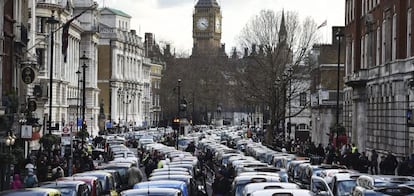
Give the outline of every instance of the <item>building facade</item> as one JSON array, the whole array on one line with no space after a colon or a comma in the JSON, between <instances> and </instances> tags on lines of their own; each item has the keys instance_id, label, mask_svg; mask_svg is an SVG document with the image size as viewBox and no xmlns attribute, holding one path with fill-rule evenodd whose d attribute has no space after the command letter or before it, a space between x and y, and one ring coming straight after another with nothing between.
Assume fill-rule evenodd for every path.
<instances>
[{"instance_id":1,"label":"building facade","mask_svg":"<svg viewBox=\"0 0 414 196\"><path fill-rule=\"evenodd\" d=\"M338 123L343 124L342 112L343 104L343 89L344 85L343 81L344 71L344 39L341 39L341 43L340 60L338 58L339 40L335 38L335 34L339 31L337 30L343 31L343 27L333 27L332 31L333 33L333 44L328 44L314 45L310 53L309 58L311 80L310 85L311 101L310 105L311 110L312 132L312 141L316 144L321 144L326 147L332 140L335 133L332 133L336 123L336 115L337 109L339 109L339 116ZM337 82L340 82L339 108L337 106ZM338 69L338 61L339 60L339 66L340 78L337 77Z\"/></svg>"},{"instance_id":2,"label":"building facade","mask_svg":"<svg viewBox=\"0 0 414 196\"><path fill-rule=\"evenodd\" d=\"M413 18L412 9L414 5L414 0L392 0L388 1L372 0L357 1L353 0L347 0L345 16L346 36L345 85L344 120L345 126L351 130L351 141L357 144L362 151L375 149L383 153L390 150L400 156L406 156L414 153L414 130L411 126L412 112L414 106L413 85L414 75L413 58L414 54L412 34L413 28L412 22Z\"/></svg>"},{"instance_id":3,"label":"building facade","mask_svg":"<svg viewBox=\"0 0 414 196\"><path fill-rule=\"evenodd\" d=\"M111 124L111 127L139 127L145 125L144 108L145 99L149 99L149 83L150 73L149 65L144 64L144 48L142 39L135 31L130 29L130 16L122 11L106 7L100 10L100 19L99 30L100 36L98 60L99 62L98 85L101 90L100 97L102 101L105 115Z\"/></svg>"},{"instance_id":4,"label":"building facade","mask_svg":"<svg viewBox=\"0 0 414 196\"><path fill-rule=\"evenodd\" d=\"M149 120L147 126L156 127L159 125L161 118L160 92L161 81L163 71L166 65L163 59L163 55L159 46L156 42L153 33L145 33L145 40L144 44L145 48L145 55L148 60L149 58L150 72L150 96L149 109L148 107L149 113Z\"/></svg>"},{"instance_id":5,"label":"building facade","mask_svg":"<svg viewBox=\"0 0 414 196\"><path fill-rule=\"evenodd\" d=\"M97 45L98 39L97 31L93 29L97 21L92 19L97 17L96 2L92 1L50 1L37 1L35 5L32 9L35 13L36 18L31 20L31 25L35 42L33 46L35 49L37 64L39 70L35 84L37 91L35 96L38 107L35 113L40 119L41 124L46 125L49 120L49 115L51 115L51 126L53 130L45 130L49 127L45 125L43 133L59 133L65 127L79 130L82 123L78 123L78 119L82 119L81 108L85 107L85 122L87 126L88 134L97 136L98 130L97 123L99 110L98 103L98 97L99 91L97 87ZM67 45L67 50L63 53L63 33L62 29L64 24L68 24ZM70 20L82 11L82 15L73 21ZM81 58L84 55L89 59L81 63ZM51 16L55 20L55 24L50 23ZM85 101L83 101L83 90L85 90ZM50 84L52 84L52 94L50 94ZM53 31L53 43L50 39ZM83 89L83 82L85 82L85 89ZM51 75L51 66L54 72ZM82 65L87 65L84 70ZM53 55L52 53L51 47L53 47ZM81 80L85 77L85 81Z\"/></svg>"}]
</instances>

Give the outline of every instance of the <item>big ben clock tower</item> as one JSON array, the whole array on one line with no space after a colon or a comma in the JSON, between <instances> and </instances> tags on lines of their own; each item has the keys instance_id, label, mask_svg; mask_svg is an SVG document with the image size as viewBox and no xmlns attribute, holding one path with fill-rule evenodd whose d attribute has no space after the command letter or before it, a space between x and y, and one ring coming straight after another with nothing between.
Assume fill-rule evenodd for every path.
<instances>
[{"instance_id":1,"label":"big ben clock tower","mask_svg":"<svg viewBox=\"0 0 414 196\"><path fill-rule=\"evenodd\" d=\"M195 6L193 17L193 44L192 57L215 57L219 55L221 44L222 15L221 14L220 7L216 0L199 0Z\"/></svg>"}]
</instances>

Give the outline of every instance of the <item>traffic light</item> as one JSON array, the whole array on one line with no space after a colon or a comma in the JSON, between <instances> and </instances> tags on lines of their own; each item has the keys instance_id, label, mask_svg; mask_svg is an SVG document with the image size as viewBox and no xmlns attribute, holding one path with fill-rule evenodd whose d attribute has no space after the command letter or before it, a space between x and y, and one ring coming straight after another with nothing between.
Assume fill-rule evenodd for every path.
<instances>
[{"instance_id":1,"label":"traffic light","mask_svg":"<svg viewBox=\"0 0 414 196\"><path fill-rule=\"evenodd\" d=\"M172 119L172 127L174 130L178 130L180 126L180 119L177 117L176 117Z\"/></svg>"}]
</instances>

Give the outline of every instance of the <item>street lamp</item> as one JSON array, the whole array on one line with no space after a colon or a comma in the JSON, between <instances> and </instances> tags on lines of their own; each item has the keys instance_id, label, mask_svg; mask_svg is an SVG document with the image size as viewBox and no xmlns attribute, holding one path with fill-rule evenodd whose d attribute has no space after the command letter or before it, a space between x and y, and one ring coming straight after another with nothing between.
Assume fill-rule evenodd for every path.
<instances>
[{"instance_id":1,"label":"street lamp","mask_svg":"<svg viewBox=\"0 0 414 196\"><path fill-rule=\"evenodd\" d=\"M291 122L291 108L292 90L292 77L293 71L292 67L289 67L287 71L287 76L289 88L288 93L288 131L288 138L290 141L292 123Z\"/></svg>"},{"instance_id":2,"label":"street lamp","mask_svg":"<svg viewBox=\"0 0 414 196\"><path fill-rule=\"evenodd\" d=\"M121 117L121 104L123 101L122 99L121 101L121 96L123 100L123 92L122 88L119 88L117 92L118 92L118 133L120 133Z\"/></svg>"},{"instance_id":3,"label":"street lamp","mask_svg":"<svg viewBox=\"0 0 414 196\"><path fill-rule=\"evenodd\" d=\"M178 92L177 97L177 115L178 119L182 120L181 119L180 112L180 98L181 94L180 96L181 84L182 80L180 79L178 79L177 82L177 88ZM178 128L178 129L175 136L176 138L176 147L178 150L178 135L180 131L181 127L181 123L179 123Z\"/></svg>"},{"instance_id":4,"label":"street lamp","mask_svg":"<svg viewBox=\"0 0 414 196\"><path fill-rule=\"evenodd\" d=\"M126 101L124 100L123 102L126 106L126 112L125 110L126 115L125 116L127 125L126 126L128 129L129 132L128 114L129 109L128 105L131 104L132 100L134 99L136 95L135 91L132 91L131 95L131 99L128 91L127 89Z\"/></svg>"},{"instance_id":5,"label":"street lamp","mask_svg":"<svg viewBox=\"0 0 414 196\"><path fill-rule=\"evenodd\" d=\"M53 59L54 45L54 33L55 25L59 23L59 21L55 19L54 13L53 9L52 12L51 16L47 19L46 23L50 24L50 47L49 45L50 51L50 60L49 79L49 119L48 117L49 124L48 128L49 130L49 134L53 133L52 132L52 111L53 101L52 103L53 97L53 65L54 57Z\"/></svg>"},{"instance_id":6,"label":"street lamp","mask_svg":"<svg viewBox=\"0 0 414 196\"><path fill-rule=\"evenodd\" d=\"M7 171L6 179L7 184L10 184L11 180L10 176L11 177L12 176L14 168L12 161L13 152L12 151L12 147L15 143L16 137L11 129L7 133L7 135L4 141L6 146L8 147L8 149L9 159L7 163L8 163L6 171Z\"/></svg>"},{"instance_id":7,"label":"street lamp","mask_svg":"<svg viewBox=\"0 0 414 196\"><path fill-rule=\"evenodd\" d=\"M79 115L80 99L79 95L80 97L80 75L81 73L78 69L75 73L77 74L77 81L78 79L77 84L77 110L76 108L77 112L76 121L77 127L76 125L77 129L77 133L79 130L79 124L78 126L79 119Z\"/></svg>"},{"instance_id":8,"label":"street lamp","mask_svg":"<svg viewBox=\"0 0 414 196\"><path fill-rule=\"evenodd\" d=\"M344 35L339 28L336 34L336 38L338 39L338 44L337 69L337 85L336 110L336 125L335 123L336 131L336 147L340 147L338 145L339 139L338 141L339 133L339 111L340 109L339 103L340 81L340 59L341 43L341 39Z\"/></svg>"},{"instance_id":9,"label":"street lamp","mask_svg":"<svg viewBox=\"0 0 414 196\"><path fill-rule=\"evenodd\" d=\"M82 67L83 73L83 84L82 90L83 88L82 95L82 131L86 131L86 122L85 118L86 104L86 69L88 66L87 67L86 63L89 59L89 58L85 56L85 52L86 53L84 50L82 57L80 59L83 63ZM92 136L92 127L91 129L91 138Z\"/></svg>"}]
</instances>

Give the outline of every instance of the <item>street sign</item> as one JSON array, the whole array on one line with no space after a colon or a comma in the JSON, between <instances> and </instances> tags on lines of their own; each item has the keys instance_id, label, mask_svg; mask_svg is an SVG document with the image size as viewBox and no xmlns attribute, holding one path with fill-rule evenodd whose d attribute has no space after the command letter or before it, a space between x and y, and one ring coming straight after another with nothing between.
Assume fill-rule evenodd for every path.
<instances>
[{"instance_id":1,"label":"street sign","mask_svg":"<svg viewBox=\"0 0 414 196\"><path fill-rule=\"evenodd\" d=\"M110 128L108 129L112 128L112 121L111 123L110 121L105 124L105 125L107 129Z\"/></svg>"},{"instance_id":2,"label":"street sign","mask_svg":"<svg viewBox=\"0 0 414 196\"><path fill-rule=\"evenodd\" d=\"M28 106L27 106L29 111L33 111L32 112L36 110L37 109L37 105L36 101L32 100L28 101Z\"/></svg>"},{"instance_id":3,"label":"street sign","mask_svg":"<svg viewBox=\"0 0 414 196\"><path fill-rule=\"evenodd\" d=\"M70 134L70 131L68 127L64 127L62 130L62 134Z\"/></svg>"},{"instance_id":4,"label":"street sign","mask_svg":"<svg viewBox=\"0 0 414 196\"><path fill-rule=\"evenodd\" d=\"M21 128L21 138L26 139L31 139L32 137L32 125L22 125Z\"/></svg>"},{"instance_id":5,"label":"street sign","mask_svg":"<svg viewBox=\"0 0 414 196\"><path fill-rule=\"evenodd\" d=\"M80 127L82 126L82 119L79 118L77 121L77 126Z\"/></svg>"},{"instance_id":6,"label":"street sign","mask_svg":"<svg viewBox=\"0 0 414 196\"><path fill-rule=\"evenodd\" d=\"M26 68L25 66L22 70L21 76L24 83L26 84L30 84L34 81L35 77L35 72L33 68L28 66Z\"/></svg>"}]
</instances>

